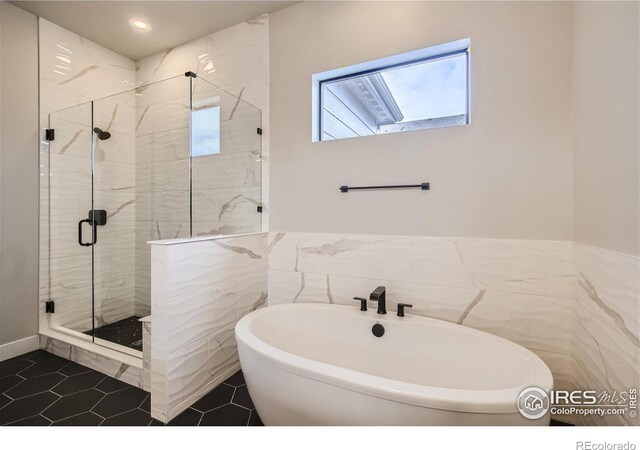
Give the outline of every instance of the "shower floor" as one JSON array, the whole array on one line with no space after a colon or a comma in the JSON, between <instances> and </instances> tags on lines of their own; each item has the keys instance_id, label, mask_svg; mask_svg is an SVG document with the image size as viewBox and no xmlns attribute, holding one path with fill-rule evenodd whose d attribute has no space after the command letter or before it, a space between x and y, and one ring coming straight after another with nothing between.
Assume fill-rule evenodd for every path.
<instances>
[{"instance_id":1,"label":"shower floor","mask_svg":"<svg viewBox=\"0 0 640 450\"><path fill-rule=\"evenodd\" d=\"M95 329L95 337L114 343L128 347L132 349L142 351L142 323L139 321L140 317L136 316L133 316L99 327ZM92 336L92 331L90 330L84 333Z\"/></svg>"}]
</instances>

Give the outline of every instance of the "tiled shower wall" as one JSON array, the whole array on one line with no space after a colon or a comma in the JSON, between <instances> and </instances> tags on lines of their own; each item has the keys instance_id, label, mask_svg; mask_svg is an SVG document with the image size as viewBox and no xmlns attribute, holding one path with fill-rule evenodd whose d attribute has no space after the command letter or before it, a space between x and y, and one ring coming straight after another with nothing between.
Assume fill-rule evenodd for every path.
<instances>
[{"instance_id":1,"label":"tiled shower wall","mask_svg":"<svg viewBox=\"0 0 640 450\"><path fill-rule=\"evenodd\" d=\"M42 130L47 127L47 114L69 107L75 108L61 115L75 118L58 127L55 144L49 160L49 145L43 140L41 152L41 324L60 325L80 331L89 330L91 323L91 248L77 245L77 222L86 217L91 204L90 154L91 105L75 106L94 99L95 125L112 133L110 140L97 141L95 209L106 209L109 214L108 225L99 229L96 251L96 326L132 315L144 316L150 314L150 257L149 240L189 237L189 178L188 155L190 140L188 123L189 81L183 74L191 70L242 99L262 109L263 113L219 91L225 100L221 128L221 154L195 159L193 167L194 205L194 235L227 234L260 230L267 222L268 207L261 216L255 207L265 204L267 173L268 149L268 18L263 16L145 59L136 63L49 22L40 19L41 97ZM45 316L43 303L50 298L56 299L56 314ZM172 77L176 79L118 94L135 87ZM199 87L196 80L195 93L212 94L212 88ZM261 123L266 135L260 136L255 131ZM50 170L52 175L52 190L48 185Z\"/></svg>"},{"instance_id":2,"label":"tiled shower wall","mask_svg":"<svg viewBox=\"0 0 640 450\"><path fill-rule=\"evenodd\" d=\"M268 160L268 17L263 16L149 57L137 62L136 82L141 85L176 76L180 77L169 82L173 86L168 105L151 105L144 101L156 89L162 89L162 85L152 85L139 93L136 118L137 128L136 151L136 205L136 313L144 316L150 302L150 250L146 242L152 240L181 238L189 236L188 165L189 128L187 111L189 80L181 75L189 70L199 75L194 81L194 108L205 98L218 97L221 105L221 154L195 157L193 161L193 236L200 236L260 231L267 223L268 207L261 216L256 206L266 205ZM266 131L262 137L257 134L256 127L261 127ZM218 90L201 80L206 80L225 90ZM261 110L255 109L242 102L248 102Z\"/></svg>"},{"instance_id":3,"label":"tiled shower wall","mask_svg":"<svg viewBox=\"0 0 640 450\"><path fill-rule=\"evenodd\" d=\"M269 20L266 14L237 25L146 58L137 62L136 80L138 84L146 84L191 71L240 100L256 107L259 112L233 99L235 104L223 109L221 129L221 155L194 158L193 168L194 184L194 202L194 206L203 216L194 218L194 236L255 231L255 223L261 221L263 231L267 229L268 223L269 101ZM205 86L199 86L197 78L194 82L194 108L208 90ZM264 134L260 137L255 132L255 127L260 122ZM262 204L264 208L262 215L256 216L256 204ZM230 96L220 93L223 103ZM159 143L157 151L163 146ZM228 214L235 211L235 216Z\"/></svg>"},{"instance_id":4,"label":"tiled shower wall","mask_svg":"<svg viewBox=\"0 0 640 450\"><path fill-rule=\"evenodd\" d=\"M135 75L134 62L45 20L39 19L41 144L40 159L40 328L50 325L63 325L81 332L91 327L91 247L79 247L77 241L77 222L86 217L91 207L91 110L88 101L108 96L134 87ZM96 126L112 130L112 139L98 143L96 154L96 209L105 209L112 214L108 220L108 225L100 229L96 250L96 315L99 322L117 320L132 314L134 289L132 249L133 245L134 190L133 185L133 131L130 126L133 110L105 100L95 111ZM44 129L48 127L48 114L69 108L53 116L56 127L56 140L50 144L44 141ZM44 315L44 302L51 298L56 299L56 314ZM89 240L89 229L85 227L85 240Z\"/></svg>"},{"instance_id":5,"label":"tiled shower wall","mask_svg":"<svg viewBox=\"0 0 640 450\"><path fill-rule=\"evenodd\" d=\"M553 374L556 389L602 389L622 391L638 385L638 259L563 241L540 241L365 235L349 235L302 233L269 233L269 304L311 302L355 305L354 296L366 297L378 285L386 286L391 311L399 301L414 304L410 313L437 318L473 327L511 340L533 351L547 363ZM610 416L605 419L589 419L597 423L633 423L629 417ZM580 417L555 417L582 424Z\"/></svg>"},{"instance_id":6,"label":"tiled shower wall","mask_svg":"<svg viewBox=\"0 0 640 450\"><path fill-rule=\"evenodd\" d=\"M135 126L136 130L135 175L136 195L135 238L135 277L136 281L135 310L137 315L143 317L151 314L151 299L150 248L147 242L154 239L183 238L190 236L189 216L189 148L190 142L189 119L189 80L183 76L148 86L139 87L136 91L137 97Z\"/></svg>"}]
</instances>

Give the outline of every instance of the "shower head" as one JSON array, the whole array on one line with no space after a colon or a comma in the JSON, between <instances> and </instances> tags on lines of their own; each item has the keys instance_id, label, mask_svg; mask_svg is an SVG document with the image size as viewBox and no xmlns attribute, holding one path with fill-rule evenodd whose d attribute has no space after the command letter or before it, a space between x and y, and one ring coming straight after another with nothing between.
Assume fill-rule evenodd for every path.
<instances>
[{"instance_id":1,"label":"shower head","mask_svg":"<svg viewBox=\"0 0 640 450\"><path fill-rule=\"evenodd\" d=\"M96 126L93 130L96 134L99 140L106 140L110 138L111 137L111 133L107 131L103 131L103 130L97 127Z\"/></svg>"}]
</instances>

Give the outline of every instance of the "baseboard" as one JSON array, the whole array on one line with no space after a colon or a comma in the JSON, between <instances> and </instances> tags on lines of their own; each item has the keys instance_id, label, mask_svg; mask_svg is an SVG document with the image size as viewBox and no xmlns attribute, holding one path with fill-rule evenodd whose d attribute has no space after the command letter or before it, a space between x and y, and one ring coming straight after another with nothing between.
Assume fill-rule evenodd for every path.
<instances>
[{"instance_id":1,"label":"baseboard","mask_svg":"<svg viewBox=\"0 0 640 450\"><path fill-rule=\"evenodd\" d=\"M39 347L39 335L29 336L29 337L4 344L0 345L0 362L38 349Z\"/></svg>"}]
</instances>

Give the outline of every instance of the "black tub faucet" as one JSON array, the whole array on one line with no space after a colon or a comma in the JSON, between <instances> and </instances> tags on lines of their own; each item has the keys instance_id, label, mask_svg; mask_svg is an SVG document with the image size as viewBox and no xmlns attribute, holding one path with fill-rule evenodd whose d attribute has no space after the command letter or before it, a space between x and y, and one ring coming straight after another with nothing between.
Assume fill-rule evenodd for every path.
<instances>
[{"instance_id":1,"label":"black tub faucet","mask_svg":"<svg viewBox=\"0 0 640 450\"><path fill-rule=\"evenodd\" d=\"M383 286L378 286L370 295L370 300L378 302L377 314L386 314L386 288Z\"/></svg>"}]
</instances>

